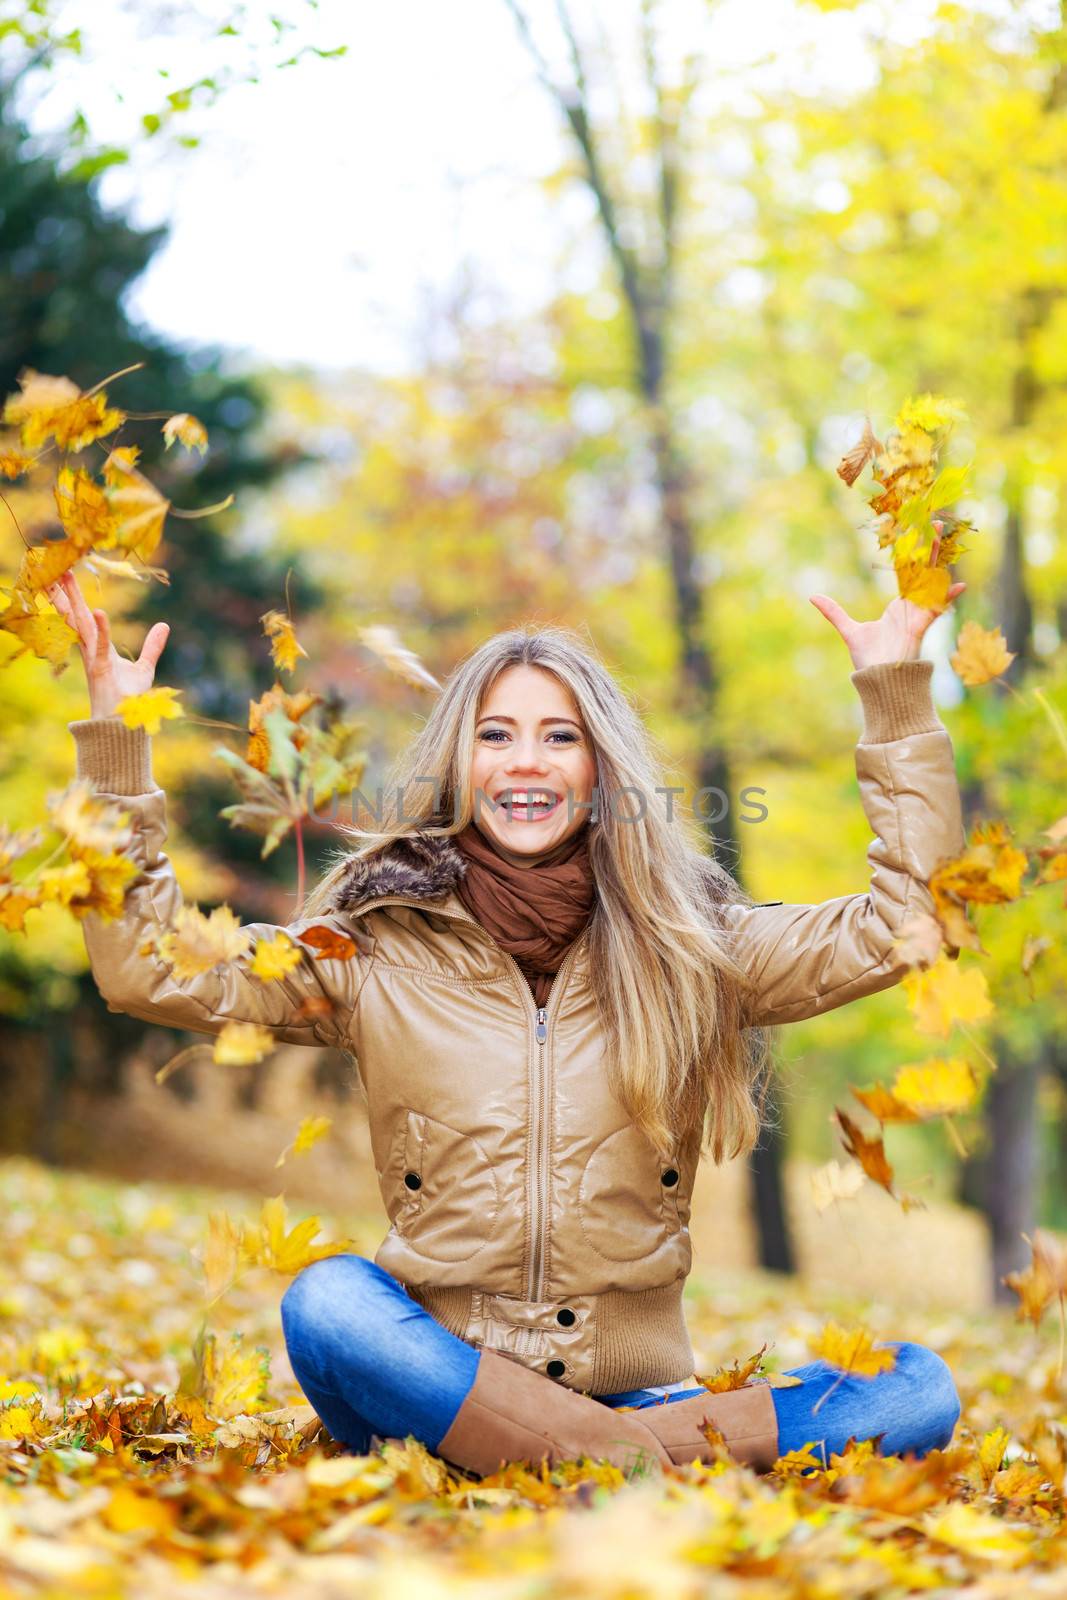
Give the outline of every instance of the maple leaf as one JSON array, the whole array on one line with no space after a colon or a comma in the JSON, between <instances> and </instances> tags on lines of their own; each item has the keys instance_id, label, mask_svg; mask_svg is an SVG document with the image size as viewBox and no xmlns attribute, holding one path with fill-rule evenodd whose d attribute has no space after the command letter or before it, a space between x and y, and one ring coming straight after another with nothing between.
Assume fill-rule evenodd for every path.
<instances>
[{"instance_id":1,"label":"maple leaf","mask_svg":"<svg viewBox=\"0 0 1067 1600\"><path fill-rule=\"evenodd\" d=\"M1030 1319L1036 1326L1053 1299L1058 1297L1062 1303L1067 1291L1067 1244L1063 1244L1048 1230L1036 1227L1032 1238L1024 1232L1022 1236L1031 1247L1031 1261L1025 1270L1006 1274L1001 1281L1020 1296L1019 1319Z\"/></svg>"},{"instance_id":2,"label":"maple leaf","mask_svg":"<svg viewBox=\"0 0 1067 1600\"><path fill-rule=\"evenodd\" d=\"M854 1162L844 1165L833 1159L820 1168L812 1172L810 1179L813 1199L816 1209L821 1213L828 1209L830 1205L840 1200L853 1198L864 1183L866 1175L862 1167Z\"/></svg>"},{"instance_id":3,"label":"maple leaf","mask_svg":"<svg viewBox=\"0 0 1067 1600\"><path fill-rule=\"evenodd\" d=\"M951 581L949 573L945 568L931 566L926 562L914 562L908 561L897 567L899 595L918 606L938 611L945 610Z\"/></svg>"},{"instance_id":4,"label":"maple leaf","mask_svg":"<svg viewBox=\"0 0 1067 1600\"><path fill-rule=\"evenodd\" d=\"M809 1347L815 1356L858 1376L873 1377L896 1366L897 1352L892 1347L874 1348L872 1335L863 1327L848 1329L831 1320L826 1323L817 1335L808 1340Z\"/></svg>"},{"instance_id":5,"label":"maple leaf","mask_svg":"<svg viewBox=\"0 0 1067 1600\"><path fill-rule=\"evenodd\" d=\"M313 1147L333 1126L332 1118L325 1116L309 1116L302 1119L294 1140L282 1152L275 1163L276 1167L281 1166L290 1152L294 1155L305 1153Z\"/></svg>"},{"instance_id":6,"label":"maple leaf","mask_svg":"<svg viewBox=\"0 0 1067 1600\"><path fill-rule=\"evenodd\" d=\"M894 1174L885 1152L883 1139L880 1135L874 1139L868 1139L855 1121L839 1108L835 1108L835 1115L841 1127L846 1149L859 1163L865 1173L895 1198Z\"/></svg>"},{"instance_id":7,"label":"maple leaf","mask_svg":"<svg viewBox=\"0 0 1067 1600\"><path fill-rule=\"evenodd\" d=\"M252 936L241 929L240 920L228 906L218 906L207 917L194 905L182 905L176 913L171 928L159 936L156 942L156 950L161 957L173 965L175 976L181 981L197 976L222 962L234 959L246 952Z\"/></svg>"},{"instance_id":8,"label":"maple leaf","mask_svg":"<svg viewBox=\"0 0 1067 1600\"><path fill-rule=\"evenodd\" d=\"M78 921L91 913L99 915L104 922L113 921L122 914L127 887L140 875L140 867L126 854L101 851L72 841L69 846L71 855L85 867L89 880L88 889L70 900L68 908Z\"/></svg>"},{"instance_id":9,"label":"maple leaf","mask_svg":"<svg viewBox=\"0 0 1067 1600\"><path fill-rule=\"evenodd\" d=\"M14 480L23 475L34 463L35 458L15 450L0 452L0 477L10 480Z\"/></svg>"},{"instance_id":10,"label":"maple leaf","mask_svg":"<svg viewBox=\"0 0 1067 1600\"><path fill-rule=\"evenodd\" d=\"M921 1119L964 1111L973 1105L979 1086L974 1069L965 1058L957 1056L948 1058L934 1058L900 1068L892 1087L892 1093L897 1102Z\"/></svg>"},{"instance_id":11,"label":"maple leaf","mask_svg":"<svg viewBox=\"0 0 1067 1600\"><path fill-rule=\"evenodd\" d=\"M73 861L61 866L45 868L40 872L38 883L42 899L52 901L67 907L72 898L86 896L90 889L90 879L87 867L83 861Z\"/></svg>"},{"instance_id":12,"label":"maple leaf","mask_svg":"<svg viewBox=\"0 0 1067 1600\"><path fill-rule=\"evenodd\" d=\"M103 469L109 504L115 516L115 537L112 543L147 562L159 545L170 503L148 479L135 468L138 452L135 447L119 447L110 452Z\"/></svg>"},{"instance_id":13,"label":"maple leaf","mask_svg":"<svg viewBox=\"0 0 1067 1600\"><path fill-rule=\"evenodd\" d=\"M264 1265L283 1273L295 1274L312 1261L355 1249L354 1242L350 1240L312 1245L311 1241L321 1229L319 1216L310 1216L286 1232L287 1206L283 1196L279 1195L263 1201L258 1226L242 1225L241 1257L252 1265Z\"/></svg>"},{"instance_id":14,"label":"maple leaf","mask_svg":"<svg viewBox=\"0 0 1067 1600\"><path fill-rule=\"evenodd\" d=\"M148 689L137 694L124 697L115 708L127 727L132 729L142 727L151 735L158 734L162 720L180 718L183 714L183 709L177 702L177 696L184 692L167 686L154 685Z\"/></svg>"},{"instance_id":15,"label":"maple leaf","mask_svg":"<svg viewBox=\"0 0 1067 1600\"><path fill-rule=\"evenodd\" d=\"M299 657L307 657L307 653L296 639L293 623L287 615L276 610L271 610L260 618L266 635L271 641L272 660L276 668L288 672L294 671Z\"/></svg>"},{"instance_id":16,"label":"maple leaf","mask_svg":"<svg viewBox=\"0 0 1067 1600\"><path fill-rule=\"evenodd\" d=\"M237 1274L239 1263L240 1230L234 1224L227 1212L209 1212L208 1221L208 1234L203 1253L203 1264L208 1299L213 1301L232 1283Z\"/></svg>"},{"instance_id":17,"label":"maple leaf","mask_svg":"<svg viewBox=\"0 0 1067 1600\"><path fill-rule=\"evenodd\" d=\"M176 440L189 450L195 449L202 455L208 448L208 436L204 425L194 416L187 413L179 413L173 415L164 422L161 430L165 441L165 448L169 449Z\"/></svg>"},{"instance_id":18,"label":"maple leaf","mask_svg":"<svg viewBox=\"0 0 1067 1600\"><path fill-rule=\"evenodd\" d=\"M73 779L62 791L50 791L46 796L46 808L55 828L73 842L88 849L104 852L118 851L127 846L132 838L130 812L97 795L89 779Z\"/></svg>"},{"instance_id":19,"label":"maple leaf","mask_svg":"<svg viewBox=\"0 0 1067 1600\"><path fill-rule=\"evenodd\" d=\"M196 1392L203 1401L207 1412L213 1417L228 1419L266 1408L269 1404L268 1393L270 1370L269 1350L264 1345L249 1349L244 1346L244 1335L238 1331L233 1331L226 1351L220 1355L216 1335L207 1333L203 1341Z\"/></svg>"},{"instance_id":20,"label":"maple leaf","mask_svg":"<svg viewBox=\"0 0 1067 1600\"><path fill-rule=\"evenodd\" d=\"M926 913L918 913L901 924L900 933L892 942L909 966L927 966L937 959L942 947L942 931L938 920Z\"/></svg>"},{"instance_id":21,"label":"maple leaf","mask_svg":"<svg viewBox=\"0 0 1067 1600\"><path fill-rule=\"evenodd\" d=\"M711 1393L724 1393L743 1387L759 1371L767 1346L765 1342L756 1353L752 1355L741 1364L737 1360L728 1368L721 1368L709 1376L697 1375L697 1381Z\"/></svg>"},{"instance_id":22,"label":"maple leaf","mask_svg":"<svg viewBox=\"0 0 1067 1600\"><path fill-rule=\"evenodd\" d=\"M129 577L139 582L148 582L154 579L169 586L169 575L165 568L144 564L136 566L127 559L115 559L102 556L95 550L84 557L85 566L94 573L102 571L113 576Z\"/></svg>"},{"instance_id":23,"label":"maple leaf","mask_svg":"<svg viewBox=\"0 0 1067 1600\"><path fill-rule=\"evenodd\" d=\"M221 1065L243 1065L257 1063L275 1048L274 1036L269 1028L252 1022L232 1020L225 1024L215 1038L212 1060Z\"/></svg>"},{"instance_id":24,"label":"maple leaf","mask_svg":"<svg viewBox=\"0 0 1067 1600\"><path fill-rule=\"evenodd\" d=\"M421 663L416 654L404 645L394 629L386 625L361 626L356 633L363 645L378 656L389 670L413 687L440 689L440 684Z\"/></svg>"},{"instance_id":25,"label":"maple leaf","mask_svg":"<svg viewBox=\"0 0 1067 1600\"><path fill-rule=\"evenodd\" d=\"M43 830L39 825L23 830L12 830L6 823L0 822L0 875L6 874L8 868L21 859L31 850L41 843L43 838Z\"/></svg>"},{"instance_id":26,"label":"maple leaf","mask_svg":"<svg viewBox=\"0 0 1067 1600\"><path fill-rule=\"evenodd\" d=\"M227 748L218 745L213 753L229 766L245 799L220 809L219 815L229 820L232 826L243 826L265 838L260 858L265 858L277 848L301 812L300 805L266 774L260 772Z\"/></svg>"},{"instance_id":27,"label":"maple leaf","mask_svg":"<svg viewBox=\"0 0 1067 1600\"><path fill-rule=\"evenodd\" d=\"M321 925L316 925L302 931L296 936L302 943L311 945L317 953L314 959L321 960L329 959L350 960L356 955L358 947L354 940L328 927Z\"/></svg>"},{"instance_id":28,"label":"maple leaf","mask_svg":"<svg viewBox=\"0 0 1067 1600\"><path fill-rule=\"evenodd\" d=\"M869 460L884 451L884 447L875 436L872 430L869 418L867 416L860 441L847 452L836 469L838 474L848 486L852 485Z\"/></svg>"},{"instance_id":29,"label":"maple leaf","mask_svg":"<svg viewBox=\"0 0 1067 1600\"><path fill-rule=\"evenodd\" d=\"M19 427L22 445L29 450L37 449L52 438L60 449L76 452L95 440L115 431L125 420L125 413L107 406L105 393L101 390L86 395L68 378L43 374L27 367L18 377L21 394L9 397L4 407L3 422Z\"/></svg>"},{"instance_id":30,"label":"maple leaf","mask_svg":"<svg viewBox=\"0 0 1067 1600\"><path fill-rule=\"evenodd\" d=\"M258 699L249 703L249 740L245 758L248 764L265 773L270 768L271 741L263 721L271 711L281 710L291 722L298 723L313 706L322 702L323 696L307 690L289 694L278 681ZM298 749L304 747L299 734L294 731L292 738Z\"/></svg>"},{"instance_id":31,"label":"maple leaf","mask_svg":"<svg viewBox=\"0 0 1067 1600\"><path fill-rule=\"evenodd\" d=\"M21 597L14 600L0 616L0 627L14 635L23 647L7 658L6 666L28 650L60 669L67 664L71 648L79 642L79 635L53 607L41 612L34 601L28 604ZM25 552L25 559L36 556L36 549Z\"/></svg>"},{"instance_id":32,"label":"maple leaf","mask_svg":"<svg viewBox=\"0 0 1067 1600\"><path fill-rule=\"evenodd\" d=\"M10 884L0 883L0 926L11 932L25 932L25 917L28 910L39 907L42 903L42 895L38 888L25 889Z\"/></svg>"},{"instance_id":33,"label":"maple leaf","mask_svg":"<svg viewBox=\"0 0 1067 1600\"><path fill-rule=\"evenodd\" d=\"M302 952L284 932L280 931L270 940L261 940L256 943L249 969L258 979L267 982L283 977L300 965L303 958Z\"/></svg>"},{"instance_id":34,"label":"maple leaf","mask_svg":"<svg viewBox=\"0 0 1067 1600\"><path fill-rule=\"evenodd\" d=\"M950 657L950 663L965 685L974 687L983 684L1002 674L1016 657L1016 653L1007 650L1006 641L999 627L987 630L971 619L962 626L958 637L956 650Z\"/></svg>"},{"instance_id":35,"label":"maple leaf","mask_svg":"<svg viewBox=\"0 0 1067 1600\"><path fill-rule=\"evenodd\" d=\"M97 544L105 548L115 543L117 520L104 488L88 472L64 468L58 473L53 492L60 521L69 542L83 551Z\"/></svg>"},{"instance_id":36,"label":"maple leaf","mask_svg":"<svg viewBox=\"0 0 1067 1600\"><path fill-rule=\"evenodd\" d=\"M24 549L15 583L15 590L24 601L23 614L34 615L32 599L48 588L81 559L89 547L65 538L48 538L44 543Z\"/></svg>"},{"instance_id":37,"label":"maple leaf","mask_svg":"<svg viewBox=\"0 0 1067 1600\"><path fill-rule=\"evenodd\" d=\"M947 1037L956 1023L979 1021L993 1014L994 1008L989 996L986 975L978 968L960 970L959 964L943 956L926 970L907 972L901 982L918 1031Z\"/></svg>"}]
</instances>

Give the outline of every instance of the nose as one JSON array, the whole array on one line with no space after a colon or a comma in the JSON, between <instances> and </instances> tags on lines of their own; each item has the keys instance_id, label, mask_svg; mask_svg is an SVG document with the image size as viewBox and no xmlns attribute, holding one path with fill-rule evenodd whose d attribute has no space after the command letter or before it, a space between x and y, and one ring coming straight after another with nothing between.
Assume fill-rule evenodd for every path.
<instances>
[{"instance_id":1,"label":"nose","mask_svg":"<svg viewBox=\"0 0 1067 1600\"><path fill-rule=\"evenodd\" d=\"M536 735L531 735L527 738L520 738L513 744L509 760L505 765L505 773L518 775L523 773L546 772L548 764L539 746Z\"/></svg>"}]
</instances>

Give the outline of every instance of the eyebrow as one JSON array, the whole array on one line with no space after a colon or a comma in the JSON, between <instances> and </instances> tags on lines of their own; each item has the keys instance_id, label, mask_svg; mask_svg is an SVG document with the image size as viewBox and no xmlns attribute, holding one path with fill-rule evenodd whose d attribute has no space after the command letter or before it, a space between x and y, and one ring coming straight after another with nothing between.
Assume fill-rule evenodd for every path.
<instances>
[{"instance_id":1,"label":"eyebrow","mask_svg":"<svg viewBox=\"0 0 1067 1600\"><path fill-rule=\"evenodd\" d=\"M559 716L548 716L540 719L540 724L564 722L581 730L581 725L570 718ZM487 714L478 719L478 725L487 720L494 720L516 725L516 719L503 715Z\"/></svg>"}]
</instances>

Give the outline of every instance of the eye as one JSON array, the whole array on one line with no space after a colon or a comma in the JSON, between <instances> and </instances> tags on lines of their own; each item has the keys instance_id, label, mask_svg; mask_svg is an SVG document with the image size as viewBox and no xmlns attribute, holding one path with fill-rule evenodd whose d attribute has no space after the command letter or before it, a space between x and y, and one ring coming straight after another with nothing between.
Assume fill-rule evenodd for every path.
<instances>
[{"instance_id":1,"label":"eye","mask_svg":"<svg viewBox=\"0 0 1067 1600\"><path fill-rule=\"evenodd\" d=\"M565 744L572 744L578 742L578 734L565 730L556 730L549 734L549 739L561 740ZM499 735L503 738L507 737L506 729L493 729L483 730L479 738L488 742L499 743L495 735Z\"/></svg>"}]
</instances>

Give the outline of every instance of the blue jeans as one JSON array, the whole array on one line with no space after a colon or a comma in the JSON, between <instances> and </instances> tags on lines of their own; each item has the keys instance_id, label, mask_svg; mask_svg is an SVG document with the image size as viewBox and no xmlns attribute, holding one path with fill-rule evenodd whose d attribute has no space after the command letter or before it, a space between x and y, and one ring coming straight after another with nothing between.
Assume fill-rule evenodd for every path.
<instances>
[{"instance_id":1,"label":"blue jeans","mask_svg":"<svg viewBox=\"0 0 1067 1600\"><path fill-rule=\"evenodd\" d=\"M334 1439L358 1454L371 1450L373 1437L416 1437L435 1452L473 1385L481 1353L447 1330L409 1295L391 1275L367 1259L351 1253L340 1253L311 1263L296 1275L281 1300L281 1320L289 1357L300 1387ZM880 1454L924 1453L949 1442L962 1407L949 1367L939 1355L917 1342L891 1341L899 1353L895 1367L870 1379L850 1374L822 1359L789 1370L802 1381L797 1386L772 1389L779 1430L778 1447L780 1455L813 1442L816 1456L842 1451L850 1435L861 1441L881 1434ZM608 1405L645 1406L702 1392L682 1383L595 1397ZM813 1407L832 1386L833 1392L812 1416Z\"/></svg>"}]
</instances>

